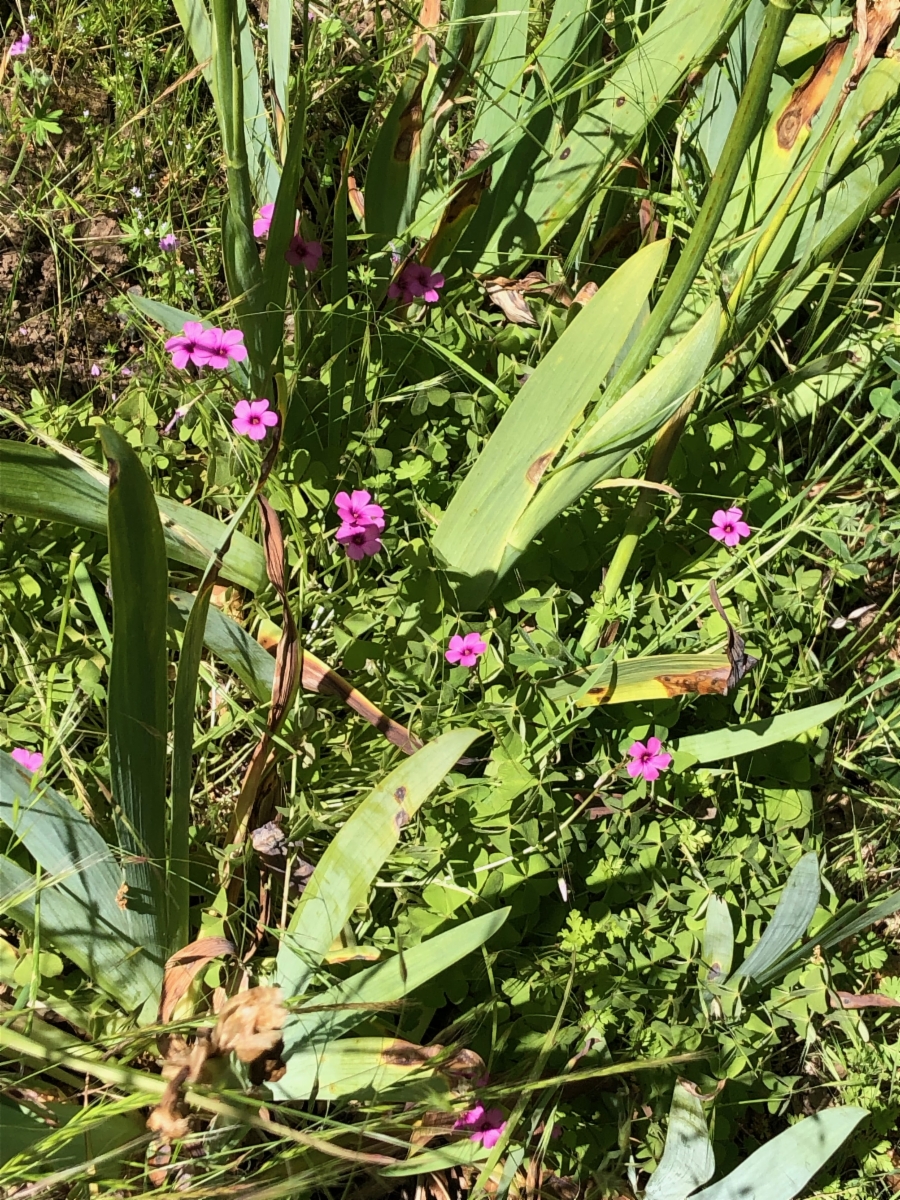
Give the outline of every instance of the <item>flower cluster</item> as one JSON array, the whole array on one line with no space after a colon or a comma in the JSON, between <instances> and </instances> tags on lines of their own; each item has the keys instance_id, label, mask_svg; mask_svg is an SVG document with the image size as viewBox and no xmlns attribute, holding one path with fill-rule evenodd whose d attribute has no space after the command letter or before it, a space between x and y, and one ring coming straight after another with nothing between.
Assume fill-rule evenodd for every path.
<instances>
[{"instance_id":1,"label":"flower cluster","mask_svg":"<svg viewBox=\"0 0 900 1200\"><path fill-rule=\"evenodd\" d=\"M358 490L350 494L343 492L336 494L335 503L341 523L335 538L346 550L348 557L357 561L376 554L382 549L381 534L385 526L383 507L371 502L370 492Z\"/></svg>"},{"instance_id":2,"label":"flower cluster","mask_svg":"<svg viewBox=\"0 0 900 1200\"><path fill-rule=\"evenodd\" d=\"M42 753L38 751L29 751L28 749L17 747L11 752L12 759L32 775L43 767L44 757Z\"/></svg>"},{"instance_id":3,"label":"flower cluster","mask_svg":"<svg viewBox=\"0 0 900 1200\"><path fill-rule=\"evenodd\" d=\"M712 516L712 526L709 530L710 536L716 540L722 542L728 547L738 546L742 538L751 536L751 528L743 519L743 510L738 507L732 507L727 510L717 510Z\"/></svg>"},{"instance_id":4,"label":"flower cluster","mask_svg":"<svg viewBox=\"0 0 900 1200\"><path fill-rule=\"evenodd\" d=\"M408 263L391 283L388 290L389 298L400 299L405 306L420 297L427 303L436 303L440 300L439 289L445 285L445 277L439 272L433 272L426 266L416 263Z\"/></svg>"},{"instance_id":5,"label":"flower cluster","mask_svg":"<svg viewBox=\"0 0 900 1200\"><path fill-rule=\"evenodd\" d=\"M469 1130L469 1139L474 1142L481 1142L486 1149L490 1150L496 1145L505 1130L506 1122L503 1111L497 1107L486 1110L479 1101L473 1108L465 1112L454 1123L453 1129L460 1129Z\"/></svg>"},{"instance_id":6,"label":"flower cluster","mask_svg":"<svg viewBox=\"0 0 900 1200\"><path fill-rule=\"evenodd\" d=\"M455 635L451 638L444 658L451 664L470 668L476 665L478 658L486 652L486 644L477 632L471 632L465 635Z\"/></svg>"},{"instance_id":7,"label":"flower cluster","mask_svg":"<svg viewBox=\"0 0 900 1200\"><path fill-rule=\"evenodd\" d=\"M262 398L253 401L243 400L238 401L234 408L234 417L231 425L238 434L247 436L254 440L260 441L265 438L268 428L277 426L279 418L277 413L269 410L269 399Z\"/></svg>"},{"instance_id":8,"label":"flower cluster","mask_svg":"<svg viewBox=\"0 0 900 1200\"><path fill-rule=\"evenodd\" d=\"M240 362L247 358L248 354L243 342L243 333L238 330L225 331L216 327L205 329L200 321L187 321L181 333L166 340L165 347L172 355L173 366L181 370L191 362L198 367L208 366L217 369L226 369L231 361Z\"/></svg>"}]
</instances>

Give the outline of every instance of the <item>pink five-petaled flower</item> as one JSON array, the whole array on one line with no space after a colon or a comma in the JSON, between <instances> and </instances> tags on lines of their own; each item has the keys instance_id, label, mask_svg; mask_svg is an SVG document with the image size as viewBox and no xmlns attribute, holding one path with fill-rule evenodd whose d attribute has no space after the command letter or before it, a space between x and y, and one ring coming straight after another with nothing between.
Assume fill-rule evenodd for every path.
<instances>
[{"instance_id":1,"label":"pink five-petaled flower","mask_svg":"<svg viewBox=\"0 0 900 1200\"><path fill-rule=\"evenodd\" d=\"M269 203L261 206L258 217L253 221L253 233L255 237L261 239L268 236L275 207L274 203Z\"/></svg>"},{"instance_id":2,"label":"pink five-petaled flower","mask_svg":"<svg viewBox=\"0 0 900 1200\"><path fill-rule=\"evenodd\" d=\"M382 507L371 502L371 494L364 490L354 490L351 495L346 492L339 492L335 498L335 505L343 528L350 526L361 528L367 525L375 525L379 530L383 530L385 525L384 512Z\"/></svg>"},{"instance_id":3,"label":"pink five-petaled flower","mask_svg":"<svg viewBox=\"0 0 900 1200\"><path fill-rule=\"evenodd\" d=\"M359 562L364 557L376 555L382 548L380 537L383 528L371 523L362 526L351 524L342 524L338 530L336 536L338 543L345 547L348 557Z\"/></svg>"},{"instance_id":4,"label":"pink five-petaled flower","mask_svg":"<svg viewBox=\"0 0 900 1200\"><path fill-rule=\"evenodd\" d=\"M165 349L172 354L173 365L178 369L184 369L190 361L199 364L195 356L200 345L200 339L205 332L201 322L189 321L184 324L182 333L170 337L165 344Z\"/></svg>"},{"instance_id":5,"label":"pink five-petaled flower","mask_svg":"<svg viewBox=\"0 0 900 1200\"><path fill-rule=\"evenodd\" d=\"M732 507L727 510L717 510L712 516L712 526L709 530L710 536L730 547L738 546L741 539L751 535L751 530L748 524L742 519L743 513L739 507Z\"/></svg>"},{"instance_id":6,"label":"pink five-petaled flower","mask_svg":"<svg viewBox=\"0 0 900 1200\"><path fill-rule=\"evenodd\" d=\"M479 1102L454 1122L453 1129L467 1129L471 1131L469 1135L470 1140L474 1142L481 1142L488 1151L495 1146L504 1132L506 1123L503 1111L498 1108L485 1109L483 1105Z\"/></svg>"},{"instance_id":7,"label":"pink five-petaled flower","mask_svg":"<svg viewBox=\"0 0 900 1200\"><path fill-rule=\"evenodd\" d=\"M252 401L244 400L238 401L234 408L233 428L239 434L248 436L254 440L260 441L266 436L267 428L277 426L279 418L277 412L269 411L269 400L264 398Z\"/></svg>"},{"instance_id":8,"label":"pink five-petaled flower","mask_svg":"<svg viewBox=\"0 0 900 1200\"><path fill-rule=\"evenodd\" d=\"M321 244L315 241L305 241L299 233L295 233L292 238L284 255L285 261L292 266L302 266L308 271L313 272L318 268L323 252Z\"/></svg>"},{"instance_id":9,"label":"pink five-petaled flower","mask_svg":"<svg viewBox=\"0 0 900 1200\"><path fill-rule=\"evenodd\" d=\"M448 662L454 665L458 664L468 668L475 666L479 657L486 652L486 644L477 632L471 632L465 635L455 635L451 637L445 657Z\"/></svg>"},{"instance_id":10,"label":"pink five-petaled flower","mask_svg":"<svg viewBox=\"0 0 900 1200\"><path fill-rule=\"evenodd\" d=\"M159 248L164 252L173 252L178 248L179 240L175 234L171 232L162 236L159 240Z\"/></svg>"},{"instance_id":11,"label":"pink five-petaled flower","mask_svg":"<svg viewBox=\"0 0 900 1200\"><path fill-rule=\"evenodd\" d=\"M28 772L33 774L40 770L44 762L44 757L42 753L37 751L30 751L25 748L14 748L10 757Z\"/></svg>"},{"instance_id":12,"label":"pink five-petaled flower","mask_svg":"<svg viewBox=\"0 0 900 1200\"><path fill-rule=\"evenodd\" d=\"M667 753L662 752L662 743L657 737L650 737L646 744L637 741L629 747L627 752L633 760L627 764L628 774L633 777L641 776L647 781L652 782L658 778L660 771L667 769L672 763L672 756Z\"/></svg>"},{"instance_id":13,"label":"pink five-petaled flower","mask_svg":"<svg viewBox=\"0 0 900 1200\"><path fill-rule=\"evenodd\" d=\"M23 32L21 38L11 44L9 51L9 57L16 57L24 55L28 50L31 43L31 35L27 32Z\"/></svg>"},{"instance_id":14,"label":"pink five-petaled flower","mask_svg":"<svg viewBox=\"0 0 900 1200\"><path fill-rule=\"evenodd\" d=\"M400 299L403 304L409 304L414 298L422 298L427 303L437 303L440 299L439 290L446 283L443 274L431 271L427 266L415 263L409 263L403 269L400 274L389 286L388 292L389 298Z\"/></svg>"},{"instance_id":15,"label":"pink five-petaled flower","mask_svg":"<svg viewBox=\"0 0 900 1200\"><path fill-rule=\"evenodd\" d=\"M249 356L243 341L243 333L239 330L225 330L215 327L202 332L192 358L196 366L207 366L217 369L223 369L229 366L230 361L241 362Z\"/></svg>"}]
</instances>

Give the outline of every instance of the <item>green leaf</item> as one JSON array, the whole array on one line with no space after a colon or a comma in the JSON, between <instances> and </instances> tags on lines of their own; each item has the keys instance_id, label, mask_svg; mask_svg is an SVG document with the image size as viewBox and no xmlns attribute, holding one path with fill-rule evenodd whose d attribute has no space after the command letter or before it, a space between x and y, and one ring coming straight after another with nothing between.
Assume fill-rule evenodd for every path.
<instances>
[{"instance_id":1,"label":"green leaf","mask_svg":"<svg viewBox=\"0 0 900 1200\"><path fill-rule=\"evenodd\" d=\"M648 246L628 260L610 278L542 360L514 400L450 504L434 537L434 548L452 570L489 580L499 572L508 539L537 489L541 479L610 368L629 333L664 262L669 244L662 242Z\"/></svg>"},{"instance_id":2,"label":"green leaf","mask_svg":"<svg viewBox=\"0 0 900 1200\"><path fill-rule=\"evenodd\" d=\"M274 679L275 659L234 621L214 607L208 609L204 638L206 646L234 671L253 695L261 702L268 703L271 698ZM195 604L195 595L172 588L169 593L171 622L175 628L182 629L189 618Z\"/></svg>"},{"instance_id":3,"label":"green leaf","mask_svg":"<svg viewBox=\"0 0 900 1200\"><path fill-rule=\"evenodd\" d=\"M268 1085L274 1098L281 1101L294 1101L314 1098L319 1101L333 1101L348 1095L371 1098L410 1079L433 1073L433 1067L401 1052L395 1059L390 1055L396 1039L388 1038L366 1037L340 1039L319 1045L300 1047L284 1058L286 1070L281 1079Z\"/></svg>"},{"instance_id":4,"label":"green leaf","mask_svg":"<svg viewBox=\"0 0 900 1200\"><path fill-rule=\"evenodd\" d=\"M709 900L703 937L702 955L705 968L704 985L711 991L724 983L728 976L732 966L734 939L733 926L727 902L716 896L711 896Z\"/></svg>"},{"instance_id":5,"label":"green leaf","mask_svg":"<svg viewBox=\"0 0 900 1200\"><path fill-rule=\"evenodd\" d=\"M141 912L135 905L120 908L115 900L125 876L102 837L70 802L53 789L33 779L6 754L0 752L0 818L42 868L40 914L42 937L83 970L92 980L130 1012L138 1011L147 999L157 994L162 978L163 959L151 914ZM33 927L36 887L34 878L9 858L0 857L0 892L3 909L28 928Z\"/></svg>"},{"instance_id":6,"label":"green leaf","mask_svg":"<svg viewBox=\"0 0 900 1200\"><path fill-rule=\"evenodd\" d=\"M372 883L399 839L402 830L478 735L476 730L464 729L445 733L402 763L364 800L334 838L316 868L281 941L277 959L277 982L289 996L304 991L313 973L356 907L366 901Z\"/></svg>"},{"instance_id":7,"label":"green leaf","mask_svg":"<svg viewBox=\"0 0 900 1200\"><path fill-rule=\"evenodd\" d=\"M108 484L84 467L55 451L0 438L0 510L42 520L57 521L106 533ZM176 561L204 569L224 529L221 522L201 511L187 507L168 498L157 496L156 502L163 527L167 555ZM237 533L224 560L222 576L236 584L255 592L266 586L265 560L261 548L245 535Z\"/></svg>"},{"instance_id":8,"label":"green leaf","mask_svg":"<svg viewBox=\"0 0 900 1200\"><path fill-rule=\"evenodd\" d=\"M891 916L900 909L900 889L873 904L869 898L851 906L843 912L836 915L805 944L774 962L771 966L765 969L758 967L756 974L757 982L762 985L783 977L802 963L818 947L825 951L858 934L875 923Z\"/></svg>"},{"instance_id":9,"label":"green leaf","mask_svg":"<svg viewBox=\"0 0 900 1200\"><path fill-rule=\"evenodd\" d=\"M725 1178L694 1194L691 1200L793 1200L837 1149L841 1146L868 1112L862 1108L847 1106L826 1109L795 1124L757 1150Z\"/></svg>"},{"instance_id":10,"label":"green leaf","mask_svg":"<svg viewBox=\"0 0 900 1200\"><path fill-rule=\"evenodd\" d=\"M782 957L807 929L818 905L821 887L816 854L810 852L801 857L791 874L771 919L760 940L741 965L737 967L730 979L730 984L743 977L756 979Z\"/></svg>"},{"instance_id":11,"label":"green leaf","mask_svg":"<svg viewBox=\"0 0 900 1200\"><path fill-rule=\"evenodd\" d=\"M590 419L534 498L511 533L501 569L503 575L547 524L598 482L615 474L629 454L659 430L676 412L684 399L703 379L717 343L721 310L715 301L675 348L614 404L594 419Z\"/></svg>"},{"instance_id":12,"label":"green leaf","mask_svg":"<svg viewBox=\"0 0 900 1200\"><path fill-rule=\"evenodd\" d=\"M684 1200L697 1188L711 1177L715 1169L715 1160L701 1100L679 1081L674 1088L663 1155L644 1192L645 1200Z\"/></svg>"},{"instance_id":13,"label":"green leaf","mask_svg":"<svg viewBox=\"0 0 900 1200\"><path fill-rule=\"evenodd\" d=\"M698 763L710 763L763 749L782 742L795 740L808 731L826 723L843 710L848 702L845 698L786 712L774 717L682 738L676 744L677 750L692 756Z\"/></svg>"},{"instance_id":14,"label":"green leaf","mask_svg":"<svg viewBox=\"0 0 900 1200\"><path fill-rule=\"evenodd\" d=\"M81 1105L41 1099L39 1113L0 1096L0 1126L4 1134L0 1142L0 1163L5 1164L18 1155L28 1156L22 1163L22 1169L62 1170L87 1166L94 1157L110 1153L133 1139L144 1139L147 1131L139 1113L110 1112L111 1104L92 1105L89 1110ZM108 1158L100 1171L100 1178L109 1178L107 1171L111 1164ZM115 1161L121 1161L122 1156L115 1156Z\"/></svg>"},{"instance_id":15,"label":"green leaf","mask_svg":"<svg viewBox=\"0 0 900 1200\"><path fill-rule=\"evenodd\" d=\"M394 1003L452 966L482 945L505 923L511 909L504 908L466 922L368 968L337 984L314 998L314 1010L305 1014L302 1008L287 1021L284 1030L286 1052L305 1042L333 1037L352 1028L371 1015L364 1006ZM352 1005L361 1006L356 1009L345 1007Z\"/></svg>"},{"instance_id":16,"label":"green leaf","mask_svg":"<svg viewBox=\"0 0 900 1200\"><path fill-rule=\"evenodd\" d=\"M133 906L147 916L148 950L154 955L168 946L166 871L167 849L166 759L168 724L167 666L167 566L164 542L155 500L139 458L120 435L105 425L98 432L109 463L108 524L110 571L113 601L113 646L108 692L108 721L112 793L117 812L120 847L133 861L125 860L123 868Z\"/></svg>"}]
</instances>

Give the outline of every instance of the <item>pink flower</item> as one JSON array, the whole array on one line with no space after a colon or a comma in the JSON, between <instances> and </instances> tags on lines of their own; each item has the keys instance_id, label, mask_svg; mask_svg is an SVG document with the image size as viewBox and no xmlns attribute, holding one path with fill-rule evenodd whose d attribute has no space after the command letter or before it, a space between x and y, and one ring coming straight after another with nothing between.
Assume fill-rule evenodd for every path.
<instances>
[{"instance_id":1,"label":"pink flower","mask_svg":"<svg viewBox=\"0 0 900 1200\"><path fill-rule=\"evenodd\" d=\"M173 252L178 248L179 240L174 233L168 233L159 239L159 249L165 252Z\"/></svg>"},{"instance_id":2,"label":"pink flower","mask_svg":"<svg viewBox=\"0 0 900 1200\"><path fill-rule=\"evenodd\" d=\"M351 495L346 492L338 493L335 499L335 505L343 527L353 526L361 528L367 525L375 525L380 531L385 528L384 511L382 507L371 502L371 494L363 490L354 490Z\"/></svg>"},{"instance_id":3,"label":"pink flower","mask_svg":"<svg viewBox=\"0 0 900 1200\"><path fill-rule=\"evenodd\" d=\"M14 748L10 757L28 772L33 774L40 770L44 762L44 757L42 753L37 751L30 751L25 748Z\"/></svg>"},{"instance_id":4,"label":"pink flower","mask_svg":"<svg viewBox=\"0 0 900 1200\"><path fill-rule=\"evenodd\" d=\"M486 652L486 644L478 633L471 632L463 636L458 634L451 637L445 657L448 662L454 665L459 664L468 668L475 666L479 657Z\"/></svg>"},{"instance_id":5,"label":"pink flower","mask_svg":"<svg viewBox=\"0 0 900 1200\"><path fill-rule=\"evenodd\" d=\"M287 263L293 266L302 266L308 271L313 272L318 268L323 252L321 244L315 241L306 242L299 233L295 233L290 242L284 256Z\"/></svg>"},{"instance_id":6,"label":"pink flower","mask_svg":"<svg viewBox=\"0 0 900 1200\"><path fill-rule=\"evenodd\" d=\"M133 372L128 366L123 366L120 373L122 376L127 378L133 376Z\"/></svg>"},{"instance_id":7,"label":"pink flower","mask_svg":"<svg viewBox=\"0 0 900 1200\"><path fill-rule=\"evenodd\" d=\"M92 377L99 377L101 374L101 369L98 363L94 363L90 369L90 373Z\"/></svg>"},{"instance_id":8,"label":"pink flower","mask_svg":"<svg viewBox=\"0 0 900 1200\"><path fill-rule=\"evenodd\" d=\"M358 561L367 556L375 556L382 548L380 537L382 530L378 525L371 523L363 526L349 524L343 525L338 529L336 536L338 543L345 547L348 557L354 560Z\"/></svg>"},{"instance_id":9,"label":"pink flower","mask_svg":"<svg viewBox=\"0 0 900 1200\"><path fill-rule=\"evenodd\" d=\"M27 51L31 43L31 36L27 31L22 34L21 38L11 44L9 51L9 57L23 56Z\"/></svg>"},{"instance_id":10,"label":"pink flower","mask_svg":"<svg viewBox=\"0 0 900 1200\"><path fill-rule=\"evenodd\" d=\"M215 327L201 332L192 359L197 366L209 366L216 369L223 369L229 366L230 361L241 362L249 356L243 341L243 333L239 330L225 330Z\"/></svg>"},{"instance_id":11,"label":"pink flower","mask_svg":"<svg viewBox=\"0 0 900 1200\"><path fill-rule=\"evenodd\" d=\"M178 369L183 369L191 362L201 365L197 357L201 337L205 332L201 322L189 321L184 324L182 334L172 336L165 342L165 349L171 353L173 365Z\"/></svg>"},{"instance_id":12,"label":"pink flower","mask_svg":"<svg viewBox=\"0 0 900 1200\"><path fill-rule=\"evenodd\" d=\"M712 520L713 524L709 531L710 536L730 547L736 547L742 538L751 536L751 530L748 524L742 520L743 514L741 508L733 507L726 510L717 510L713 515Z\"/></svg>"},{"instance_id":13,"label":"pink flower","mask_svg":"<svg viewBox=\"0 0 900 1200\"><path fill-rule=\"evenodd\" d=\"M261 239L268 236L275 207L274 203L262 205L259 211L259 217L254 220L253 225L253 233L255 237Z\"/></svg>"},{"instance_id":14,"label":"pink flower","mask_svg":"<svg viewBox=\"0 0 900 1200\"><path fill-rule=\"evenodd\" d=\"M632 761L627 764L628 775L635 778L641 776L647 781L653 781L658 778L660 771L667 769L673 761L671 755L662 752L662 743L657 737L650 737L646 744L635 742L628 749L627 753L632 757Z\"/></svg>"},{"instance_id":15,"label":"pink flower","mask_svg":"<svg viewBox=\"0 0 900 1200\"><path fill-rule=\"evenodd\" d=\"M453 1129L470 1129L469 1139L474 1142L482 1142L485 1148L490 1150L495 1146L504 1132L506 1123L502 1110L498 1108L493 1108L485 1110L483 1105L479 1102L454 1122Z\"/></svg>"},{"instance_id":16,"label":"pink flower","mask_svg":"<svg viewBox=\"0 0 900 1200\"><path fill-rule=\"evenodd\" d=\"M267 428L277 426L279 418L277 412L269 411L269 399L259 399L254 401L242 400L238 401L234 408L234 418L231 424L238 434L249 436L253 440L261 440L266 437Z\"/></svg>"},{"instance_id":17,"label":"pink flower","mask_svg":"<svg viewBox=\"0 0 900 1200\"><path fill-rule=\"evenodd\" d=\"M439 291L445 284L445 278L441 273L432 271L422 264L410 263L403 268L400 274L389 286L388 292L389 298L400 299L403 304L408 304L415 298L422 298L428 303L436 303L440 300Z\"/></svg>"}]
</instances>

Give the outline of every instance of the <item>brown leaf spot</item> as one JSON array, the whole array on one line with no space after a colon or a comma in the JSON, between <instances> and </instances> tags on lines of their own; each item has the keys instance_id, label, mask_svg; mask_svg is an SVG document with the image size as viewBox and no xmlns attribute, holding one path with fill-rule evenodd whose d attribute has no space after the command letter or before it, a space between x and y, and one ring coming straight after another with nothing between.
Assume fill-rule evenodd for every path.
<instances>
[{"instance_id":1,"label":"brown leaf spot","mask_svg":"<svg viewBox=\"0 0 900 1200\"><path fill-rule=\"evenodd\" d=\"M400 831L410 822L410 816L405 809L401 808L395 815L394 819L397 830Z\"/></svg>"},{"instance_id":2,"label":"brown leaf spot","mask_svg":"<svg viewBox=\"0 0 900 1200\"><path fill-rule=\"evenodd\" d=\"M567 147L561 152L560 157L561 161L565 161L571 154L571 148Z\"/></svg>"},{"instance_id":3,"label":"brown leaf spot","mask_svg":"<svg viewBox=\"0 0 900 1200\"><path fill-rule=\"evenodd\" d=\"M402 805L405 801L407 796L407 788L401 784L394 792L394 798L398 804Z\"/></svg>"},{"instance_id":4,"label":"brown leaf spot","mask_svg":"<svg viewBox=\"0 0 900 1200\"><path fill-rule=\"evenodd\" d=\"M657 677L669 696L675 696L693 693L704 695L713 694L722 694L726 692L730 670L724 667L711 670L683 673L664 674Z\"/></svg>"},{"instance_id":5,"label":"brown leaf spot","mask_svg":"<svg viewBox=\"0 0 900 1200\"><path fill-rule=\"evenodd\" d=\"M116 894L115 899L117 905L121 910L126 910L128 905L127 896L129 889L127 882L122 882L119 887Z\"/></svg>"},{"instance_id":6,"label":"brown leaf spot","mask_svg":"<svg viewBox=\"0 0 900 1200\"><path fill-rule=\"evenodd\" d=\"M625 105L626 101L626 96L619 96L615 102L615 107L619 108Z\"/></svg>"},{"instance_id":7,"label":"brown leaf spot","mask_svg":"<svg viewBox=\"0 0 900 1200\"><path fill-rule=\"evenodd\" d=\"M555 452L551 450L538 457L530 466L526 473L526 480L535 488L552 461Z\"/></svg>"}]
</instances>

